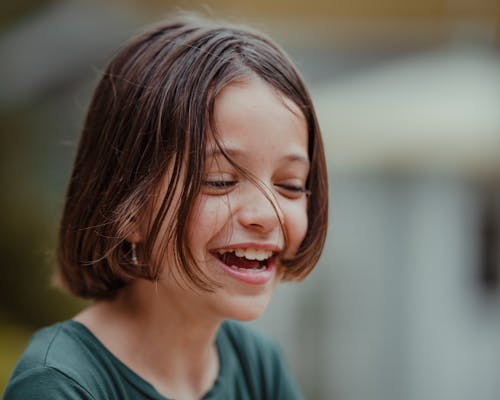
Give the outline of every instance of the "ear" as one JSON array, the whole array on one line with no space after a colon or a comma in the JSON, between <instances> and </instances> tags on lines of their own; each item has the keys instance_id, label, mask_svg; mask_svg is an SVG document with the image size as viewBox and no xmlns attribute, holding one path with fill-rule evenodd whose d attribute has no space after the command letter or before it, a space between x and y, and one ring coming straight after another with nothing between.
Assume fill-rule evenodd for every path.
<instances>
[{"instance_id":1,"label":"ear","mask_svg":"<svg viewBox=\"0 0 500 400\"><path fill-rule=\"evenodd\" d=\"M146 237L147 227L145 223L143 222L144 218L136 218L134 217L129 223L126 229L127 233L125 235L124 239L130 243L140 243L144 241Z\"/></svg>"},{"instance_id":2,"label":"ear","mask_svg":"<svg viewBox=\"0 0 500 400\"><path fill-rule=\"evenodd\" d=\"M144 238L142 234L136 230L135 230L124 238L129 242L132 243L139 243L144 241Z\"/></svg>"}]
</instances>

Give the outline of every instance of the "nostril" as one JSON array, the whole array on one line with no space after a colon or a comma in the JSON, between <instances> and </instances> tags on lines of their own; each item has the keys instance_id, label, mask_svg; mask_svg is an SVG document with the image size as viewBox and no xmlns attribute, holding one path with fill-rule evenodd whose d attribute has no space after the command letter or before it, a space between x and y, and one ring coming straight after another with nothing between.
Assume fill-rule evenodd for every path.
<instances>
[{"instance_id":1,"label":"nostril","mask_svg":"<svg viewBox=\"0 0 500 400\"><path fill-rule=\"evenodd\" d=\"M249 204L242 209L241 208L237 216L238 222L243 226L250 229L264 231L271 231L280 225L279 210L276 210L270 203L265 207L260 207L256 205Z\"/></svg>"},{"instance_id":2,"label":"nostril","mask_svg":"<svg viewBox=\"0 0 500 400\"><path fill-rule=\"evenodd\" d=\"M256 218L246 219L244 218L240 219L240 222L245 228L263 232L269 232L275 229L279 224L279 219L275 216L268 218L262 215Z\"/></svg>"}]
</instances>

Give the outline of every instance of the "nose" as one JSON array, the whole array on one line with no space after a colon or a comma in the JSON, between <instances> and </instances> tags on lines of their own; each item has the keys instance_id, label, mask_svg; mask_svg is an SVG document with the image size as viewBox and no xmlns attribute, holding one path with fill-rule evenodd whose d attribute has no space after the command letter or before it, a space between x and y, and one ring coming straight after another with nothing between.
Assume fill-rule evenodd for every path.
<instances>
[{"instance_id":1,"label":"nose","mask_svg":"<svg viewBox=\"0 0 500 400\"><path fill-rule=\"evenodd\" d=\"M276 200L271 191L265 188L262 189L257 187L252 183L248 183L247 187L240 192L240 202L237 213L237 219L239 224L248 229L261 233L268 233L280 226L279 218L281 218L280 209Z\"/></svg>"}]
</instances>

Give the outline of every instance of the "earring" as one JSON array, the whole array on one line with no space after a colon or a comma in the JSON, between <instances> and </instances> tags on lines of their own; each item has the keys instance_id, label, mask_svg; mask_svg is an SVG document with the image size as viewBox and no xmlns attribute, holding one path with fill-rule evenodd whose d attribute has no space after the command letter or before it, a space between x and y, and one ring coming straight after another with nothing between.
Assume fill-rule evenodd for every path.
<instances>
[{"instance_id":1,"label":"earring","mask_svg":"<svg viewBox=\"0 0 500 400\"><path fill-rule=\"evenodd\" d=\"M137 253L136 252L136 243L131 243L131 260L133 265L138 265Z\"/></svg>"}]
</instances>

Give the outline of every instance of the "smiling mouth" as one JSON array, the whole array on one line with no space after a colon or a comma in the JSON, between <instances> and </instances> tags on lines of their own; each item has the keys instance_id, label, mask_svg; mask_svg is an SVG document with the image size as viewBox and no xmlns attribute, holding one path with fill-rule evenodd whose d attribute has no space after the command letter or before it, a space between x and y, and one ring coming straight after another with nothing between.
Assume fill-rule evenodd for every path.
<instances>
[{"instance_id":1,"label":"smiling mouth","mask_svg":"<svg viewBox=\"0 0 500 400\"><path fill-rule=\"evenodd\" d=\"M238 271L259 272L263 271L269 268L269 262L275 257L275 253L269 250L251 249L220 249L213 252L214 255L222 262L229 267Z\"/></svg>"}]
</instances>

